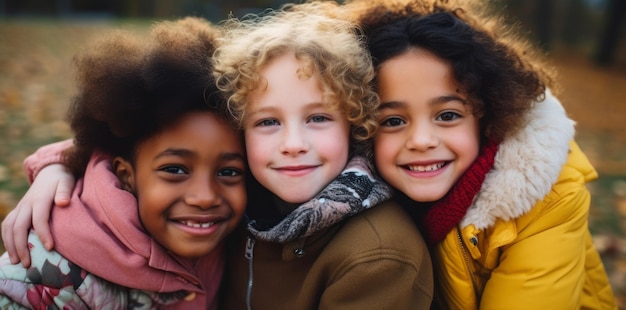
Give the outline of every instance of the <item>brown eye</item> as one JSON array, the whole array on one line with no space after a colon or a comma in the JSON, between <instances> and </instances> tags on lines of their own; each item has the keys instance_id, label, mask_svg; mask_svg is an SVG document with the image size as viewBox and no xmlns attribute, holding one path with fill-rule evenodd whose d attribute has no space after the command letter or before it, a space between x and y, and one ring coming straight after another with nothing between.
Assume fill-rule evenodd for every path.
<instances>
[{"instance_id":1,"label":"brown eye","mask_svg":"<svg viewBox=\"0 0 626 310\"><path fill-rule=\"evenodd\" d=\"M444 121L452 121L456 119L461 117L458 113L452 112L442 112L437 118L437 120Z\"/></svg>"},{"instance_id":2,"label":"brown eye","mask_svg":"<svg viewBox=\"0 0 626 310\"><path fill-rule=\"evenodd\" d=\"M178 166L166 166L162 168L159 170L172 174L183 174L187 172L182 168Z\"/></svg>"},{"instance_id":3,"label":"brown eye","mask_svg":"<svg viewBox=\"0 0 626 310\"><path fill-rule=\"evenodd\" d=\"M400 126L405 124L405 122L401 119L397 117L391 117L382 121L381 124L382 126L391 127Z\"/></svg>"},{"instance_id":4,"label":"brown eye","mask_svg":"<svg viewBox=\"0 0 626 310\"><path fill-rule=\"evenodd\" d=\"M222 176L231 177L239 176L243 174L239 169L229 168L224 168L226 169L222 169L218 172L218 176Z\"/></svg>"}]
</instances>

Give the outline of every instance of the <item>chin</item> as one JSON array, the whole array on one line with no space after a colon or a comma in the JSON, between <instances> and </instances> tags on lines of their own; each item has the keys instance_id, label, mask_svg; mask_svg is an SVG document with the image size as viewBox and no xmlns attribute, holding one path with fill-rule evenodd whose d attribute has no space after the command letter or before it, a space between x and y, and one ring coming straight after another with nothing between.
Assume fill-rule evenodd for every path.
<instances>
[{"instance_id":1,"label":"chin","mask_svg":"<svg viewBox=\"0 0 626 310\"><path fill-rule=\"evenodd\" d=\"M310 199L294 198L289 198L285 199L281 198L285 203L293 205L300 205L305 203L309 201L310 201Z\"/></svg>"},{"instance_id":2,"label":"chin","mask_svg":"<svg viewBox=\"0 0 626 310\"><path fill-rule=\"evenodd\" d=\"M276 195L284 202L290 204L301 204L305 203L309 201L315 196L314 194L310 195L306 195L300 194L298 196L290 195L286 195L280 196L282 195Z\"/></svg>"},{"instance_id":3,"label":"chin","mask_svg":"<svg viewBox=\"0 0 626 310\"><path fill-rule=\"evenodd\" d=\"M422 203L433 202L439 200L445 195L445 193L441 194L437 194L420 192L421 193L406 193L404 194L412 200L418 202L424 202Z\"/></svg>"}]
</instances>

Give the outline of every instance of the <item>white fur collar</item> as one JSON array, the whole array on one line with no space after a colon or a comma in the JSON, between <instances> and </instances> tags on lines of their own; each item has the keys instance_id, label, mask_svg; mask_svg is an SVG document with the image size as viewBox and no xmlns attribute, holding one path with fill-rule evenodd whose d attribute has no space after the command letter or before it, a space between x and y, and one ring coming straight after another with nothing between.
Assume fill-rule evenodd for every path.
<instances>
[{"instance_id":1,"label":"white fur collar","mask_svg":"<svg viewBox=\"0 0 626 310\"><path fill-rule=\"evenodd\" d=\"M568 118L560 102L548 91L543 101L536 103L527 116L527 125L515 135L502 142L496 155L493 169L488 173L480 191L461 222L463 228L473 223L477 229L484 229L493 225L497 218L505 220L516 218L528 212L536 203L547 195L556 181L563 166L566 162L569 150L569 143L574 137L574 121Z\"/></svg>"}]
</instances>

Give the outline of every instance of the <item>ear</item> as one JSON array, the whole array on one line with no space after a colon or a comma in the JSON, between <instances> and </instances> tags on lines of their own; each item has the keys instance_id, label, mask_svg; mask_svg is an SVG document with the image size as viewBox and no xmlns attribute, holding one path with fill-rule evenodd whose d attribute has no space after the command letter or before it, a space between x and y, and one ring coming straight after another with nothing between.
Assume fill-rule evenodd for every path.
<instances>
[{"instance_id":1,"label":"ear","mask_svg":"<svg viewBox=\"0 0 626 310\"><path fill-rule=\"evenodd\" d=\"M123 189L135 195L135 181L134 170L132 164L123 158L118 156L119 157L115 157L112 164L114 172L118 178L120 182Z\"/></svg>"}]
</instances>

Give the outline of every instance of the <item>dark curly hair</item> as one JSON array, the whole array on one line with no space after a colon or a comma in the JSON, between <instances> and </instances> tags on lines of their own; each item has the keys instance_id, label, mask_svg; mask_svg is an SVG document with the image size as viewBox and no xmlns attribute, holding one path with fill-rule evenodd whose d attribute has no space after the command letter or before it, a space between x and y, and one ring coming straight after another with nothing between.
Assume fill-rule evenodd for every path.
<instances>
[{"instance_id":1,"label":"dark curly hair","mask_svg":"<svg viewBox=\"0 0 626 310\"><path fill-rule=\"evenodd\" d=\"M78 53L73 60L77 71L78 93L69 107L67 119L75 136L74 147L64 153L65 161L75 175L82 175L91 154L96 149L115 156L121 156L134 163L134 152L138 143L168 127L189 111L213 110L226 119L230 119L226 111L226 106L218 92L212 77L211 56L215 49L215 40L219 33L210 23L202 19L189 17L177 21L156 23L148 37L134 36L126 32L116 31L108 35L83 52Z\"/></svg>"},{"instance_id":2,"label":"dark curly hair","mask_svg":"<svg viewBox=\"0 0 626 310\"><path fill-rule=\"evenodd\" d=\"M368 46L376 68L384 62L413 48L424 48L450 63L453 69L455 78L468 98L476 115L481 117L481 131L483 138L498 141L505 139L526 124L525 116L534 103L542 99L547 89L555 90L555 84L552 71L543 62L541 54L499 19L494 17L484 5L468 0L459 2L442 0L438 1L416 0L406 2L370 0L349 2L343 14L359 23L368 38Z\"/></svg>"}]
</instances>

